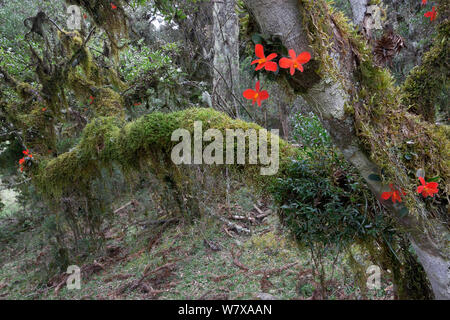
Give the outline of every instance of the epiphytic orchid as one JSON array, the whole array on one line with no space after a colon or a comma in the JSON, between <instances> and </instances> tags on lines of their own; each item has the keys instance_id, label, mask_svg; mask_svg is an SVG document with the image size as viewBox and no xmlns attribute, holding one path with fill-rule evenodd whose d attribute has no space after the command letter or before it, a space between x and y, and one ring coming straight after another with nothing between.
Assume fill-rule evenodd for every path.
<instances>
[{"instance_id":1,"label":"epiphytic orchid","mask_svg":"<svg viewBox=\"0 0 450 320\"><path fill-rule=\"evenodd\" d=\"M28 151L30 150L28 149L21 152L26 156L22 158L19 161L20 167L20 171L23 172L24 168L23 166L26 160L26 158L33 158L32 154Z\"/></svg>"},{"instance_id":2,"label":"epiphytic orchid","mask_svg":"<svg viewBox=\"0 0 450 320\"><path fill-rule=\"evenodd\" d=\"M298 57L293 49L289 50L289 54L290 58L281 58L279 64L281 68L290 68L290 75L294 75L296 69L301 70L299 71L303 72L303 64L307 63L311 58L311 54L308 52L303 52L298 55Z\"/></svg>"},{"instance_id":3,"label":"epiphytic orchid","mask_svg":"<svg viewBox=\"0 0 450 320\"><path fill-rule=\"evenodd\" d=\"M260 105L261 107L261 101L265 100L269 98L269 94L266 90L260 91L260 80L256 82L255 90L251 89L248 89L244 91L243 96L247 99L252 100L253 105L256 101L259 107Z\"/></svg>"},{"instance_id":4,"label":"epiphytic orchid","mask_svg":"<svg viewBox=\"0 0 450 320\"><path fill-rule=\"evenodd\" d=\"M259 59L254 60L251 64L252 65L257 63L258 64L255 70L256 71L265 68L266 71L274 71L274 73L277 69L277 65L274 61L270 61L277 57L277 54L275 53L270 54L269 56L265 57L264 50L263 46L260 44L256 44L255 47L255 53L256 55Z\"/></svg>"},{"instance_id":5,"label":"epiphytic orchid","mask_svg":"<svg viewBox=\"0 0 450 320\"><path fill-rule=\"evenodd\" d=\"M29 149L22 151L24 155L29 157L32 158L33 157L31 153L29 153Z\"/></svg>"},{"instance_id":6,"label":"epiphytic orchid","mask_svg":"<svg viewBox=\"0 0 450 320\"><path fill-rule=\"evenodd\" d=\"M422 0L422 5L426 5L427 4L427 0Z\"/></svg>"},{"instance_id":7,"label":"epiphytic orchid","mask_svg":"<svg viewBox=\"0 0 450 320\"><path fill-rule=\"evenodd\" d=\"M434 194L438 193L438 183L434 182L429 182L427 183L423 177L419 177L419 179L422 185L417 187L417 192L426 198L426 197L431 196L429 197L434 197Z\"/></svg>"},{"instance_id":8,"label":"epiphytic orchid","mask_svg":"<svg viewBox=\"0 0 450 320\"><path fill-rule=\"evenodd\" d=\"M112 3L111 2L111 7L113 10L117 9L117 6Z\"/></svg>"},{"instance_id":9,"label":"epiphytic orchid","mask_svg":"<svg viewBox=\"0 0 450 320\"><path fill-rule=\"evenodd\" d=\"M432 9L432 11L429 11L424 14L425 17L429 17L430 19L430 21L432 21L436 18L437 14L437 12L435 10L435 6L433 6Z\"/></svg>"},{"instance_id":10,"label":"epiphytic orchid","mask_svg":"<svg viewBox=\"0 0 450 320\"><path fill-rule=\"evenodd\" d=\"M398 201L399 203L402 202L401 195L405 195L407 194L403 191L400 192L399 190L395 189L394 189L392 184L389 185L391 190L390 192L383 192L381 196L383 198L381 199L388 200L390 197L393 203L395 203Z\"/></svg>"}]
</instances>

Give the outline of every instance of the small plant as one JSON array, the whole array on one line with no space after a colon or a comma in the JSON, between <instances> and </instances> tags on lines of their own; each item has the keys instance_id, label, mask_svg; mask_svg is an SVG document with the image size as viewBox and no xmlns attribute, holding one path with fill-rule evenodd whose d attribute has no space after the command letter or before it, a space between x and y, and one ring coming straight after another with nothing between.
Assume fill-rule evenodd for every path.
<instances>
[{"instance_id":1,"label":"small plant","mask_svg":"<svg viewBox=\"0 0 450 320\"><path fill-rule=\"evenodd\" d=\"M280 215L282 220L290 229L301 247L307 247L310 251L314 266L319 275L323 298L327 297L327 282L324 262L326 257L331 255L333 263L331 267L333 271L340 252L357 240L365 241L377 237L386 227L386 223L375 205L376 201L371 195L355 171L334 148L328 134L316 117L298 115L295 127L296 138L303 144L301 156L293 160L286 173L286 178L279 178L273 187L273 195L280 208Z\"/></svg>"}]
</instances>

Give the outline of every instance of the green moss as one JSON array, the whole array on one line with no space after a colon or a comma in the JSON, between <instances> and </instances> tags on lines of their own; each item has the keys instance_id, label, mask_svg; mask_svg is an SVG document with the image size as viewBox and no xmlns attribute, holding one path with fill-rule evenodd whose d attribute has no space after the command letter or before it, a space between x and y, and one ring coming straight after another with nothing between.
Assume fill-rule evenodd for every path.
<instances>
[{"instance_id":1,"label":"green moss","mask_svg":"<svg viewBox=\"0 0 450 320\"><path fill-rule=\"evenodd\" d=\"M448 66L449 57L448 44L448 40L450 37L450 22L448 19L440 24L436 38L434 39L432 48L424 55L422 64L413 68L410 73L403 86L404 95L403 96L403 102L409 111L423 116L426 121L435 122L435 106L439 93L446 85L446 79L450 77L450 72Z\"/></svg>"},{"instance_id":2,"label":"green moss","mask_svg":"<svg viewBox=\"0 0 450 320\"><path fill-rule=\"evenodd\" d=\"M34 174L34 180L42 192L51 197L59 196L65 192L74 188L78 188L87 190L91 181L98 176L101 169L116 163L126 172L138 169L141 164L152 165L161 170L160 161L167 161L162 167L171 168L175 183L179 183L183 177L180 172L176 172L170 158L171 149L178 143L170 140L173 131L181 127L193 133L195 121L203 121L203 132L209 128L216 128L225 133L225 129L241 129L246 130L250 128L261 129L258 125L239 120L233 120L224 114L210 109L195 108L167 114L157 112L145 116L133 122L123 125L123 122L115 117L99 117L86 126L79 144L71 151L62 155L39 167ZM268 183L276 177L259 176L259 165L233 165L236 171L249 173L244 176L256 183ZM280 172L283 172L283 165L288 162L288 158L294 152L287 143L280 139Z\"/></svg>"},{"instance_id":3,"label":"green moss","mask_svg":"<svg viewBox=\"0 0 450 320\"><path fill-rule=\"evenodd\" d=\"M407 192L405 201L411 213L418 214L415 196L417 184L415 173L418 168L424 168L428 177L440 176L440 183L450 180L450 169L448 162L449 130L448 126L436 126L409 112L412 106L404 104L402 88L397 88L388 69L378 67L374 64L372 52L366 41L351 28L342 14L333 11L324 0L299 0L300 5L304 8L303 23L314 52L314 56L318 56L321 63L318 72L322 78L330 77L341 82L353 101L347 103L345 110L347 114L354 114L356 131L364 148L373 160L383 171L383 177L387 182L396 184ZM438 30L441 35L437 37L436 45L438 49L433 48L425 57L425 63L429 62L434 65L433 69L419 68L411 74L416 81L409 80L413 89L411 94L407 93L406 97L420 104L427 99L434 100L432 86L434 86L432 72L447 60L448 19L443 21ZM355 79L350 81L342 76L332 56L345 56L349 49L357 58L359 67L355 68ZM340 36L338 40L332 38L337 27ZM446 187L440 195L444 200L448 191ZM448 76L448 68L439 72ZM355 91L355 81L359 85ZM340 45L332 42L337 41Z\"/></svg>"},{"instance_id":4,"label":"green moss","mask_svg":"<svg viewBox=\"0 0 450 320\"><path fill-rule=\"evenodd\" d=\"M63 31L58 31L57 35L66 51L66 55L70 56L72 54L81 49L83 44L83 40L79 32L75 30L71 31L67 31L61 30Z\"/></svg>"}]
</instances>

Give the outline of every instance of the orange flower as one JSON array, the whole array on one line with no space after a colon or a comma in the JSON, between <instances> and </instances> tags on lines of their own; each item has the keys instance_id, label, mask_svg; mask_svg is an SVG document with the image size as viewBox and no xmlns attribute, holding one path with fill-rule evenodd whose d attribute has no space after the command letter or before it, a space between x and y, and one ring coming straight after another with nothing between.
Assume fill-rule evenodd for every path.
<instances>
[{"instance_id":1,"label":"orange flower","mask_svg":"<svg viewBox=\"0 0 450 320\"><path fill-rule=\"evenodd\" d=\"M30 154L28 149L26 150L25 151L24 149L23 154L31 158L33 157L31 153Z\"/></svg>"},{"instance_id":2,"label":"orange flower","mask_svg":"<svg viewBox=\"0 0 450 320\"><path fill-rule=\"evenodd\" d=\"M113 10L117 9L117 6L112 3L111 2L111 7Z\"/></svg>"},{"instance_id":3,"label":"orange flower","mask_svg":"<svg viewBox=\"0 0 450 320\"><path fill-rule=\"evenodd\" d=\"M392 197L392 199L391 199L393 203L396 203L397 200L399 203L402 202L401 195L405 195L407 194L403 191L396 190L394 189L392 184L389 185L391 190L390 192L383 192L381 196L383 198L381 199L387 200Z\"/></svg>"},{"instance_id":4,"label":"orange flower","mask_svg":"<svg viewBox=\"0 0 450 320\"><path fill-rule=\"evenodd\" d=\"M45 108L42 108L43 113L44 112L48 109L44 107Z\"/></svg>"},{"instance_id":5,"label":"orange flower","mask_svg":"<svg viewBox=\"0 0 450 320\"><path fill-rule=\"evenodd\" d=\"M25 162L25 158L21 158L19 161L20 166L21 165Z\"/></svg>"},{"instance_id":6,"label":"orange flower","mask_svg":"<svg viewBox=\"0 0 450 320\"><path fill-rule=\"evenodd\" d=\"M430 182L426 183L425 179L423 177L419 177L419 179L422 185L420 186L418 186L417 191L418 193L423 195L425 198L429 196L434 198L434 194L438 193L438 183L434 182Z\"/></svg>"},{"instance_id":7,"label":"orange flower","mask_svg":"<svg viewBox=\"0 0 450 320\"><path fill-rule=\"evenodd\" d=\"M437 14L437 12L435 10L435 6L433 6L432 9L432 11L429 11L424 14L425 17L429 17L430 19L430 21L432 21L436 18Z\"/></svg>"},{"instance_id":8,"label":"orange flower","mask_svg":"<svg viewBox=\"0 0 450 320\"><path fill-rule=\"evenodd\" d=\"M260 80L256 82L255 90L252 89L248 89L243 92L243 96L247 99L252 100L253 105L256 101L259 107L260 105L261 107L261 101L265 100L269 98L269 94L266 90L260 91Z\"/></svg>"},{"instance_id":9,"label":"orange flower","mask_svg":"<svg viewBox=\"0 0 450 320\"><path fill-rule=\"evenodd\" d=\"M136 103L134 103L134 106L138 106L142 104L139 102Z\"/></svg>"},{"instance_id":10,"label":"orange flower","mask_svg":"<svg viewBox=\"0 0 450 320\"><path fill-rule=\"evenodd\" d=\"M302 72L303 72L303 64L307 63L311 58L311 56L309 52L303 52L301 53L297 56L294 50L290 49L289 52L290 58L281 58L279 64L281 68L290 68L290 74L294 76L295 70L296 68Z\"/></svg>"},{"instance_id":11,"label":"orange flower","mask_svg":"<svg viewBox=\"0 0 450 320\"><path fill-rule=\"evenodd\" d=\"M277 57L277 54L275 53L270 54L269 56L265 57L264 50L263 46L260 44L256 44L255 47L255 53L256 55L259 59L254 60L251 64L252 65L258 63L257 67L256 67L255 71L257 71L263 68L267 71L277 71L277 65L274 61L270 61Z\"/></svg>"},{"instance_id":12,"label":"orange flower","mask_svg":"<svg viewBox=\"0 0 450 320\"><path fill-rule=\"evenodd\" d=\"M422 0L422 5L426 5L427 4L427 0Z\"/></svg>"}]
</instances>

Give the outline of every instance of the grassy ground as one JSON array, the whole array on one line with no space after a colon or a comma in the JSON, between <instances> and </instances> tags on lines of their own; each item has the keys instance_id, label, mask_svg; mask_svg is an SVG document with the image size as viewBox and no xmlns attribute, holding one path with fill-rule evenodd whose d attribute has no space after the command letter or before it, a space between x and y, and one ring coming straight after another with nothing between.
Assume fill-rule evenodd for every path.
<instances>
[{"instance_id":1,"label":"grassy ground","mask_svg":"<svg viewBox=\"0 0 450 320\"><path fill-rule=\"evenodd\" d=\"M86 260L82 267L81 290L68 290L65 284L66 275L62 274L44 282L51 250L41 228L25 223L26 219L0 218L0 230L7 241L0 242L0 298L5 299L270 299L321 299L317 277L313 275L310 256L307 250L299 250L287 231L280 226L278 218L267 205L258 203L258 212L251 197L240 193L230 212L219 207L215 213L251 229L251 234L239 234L225 227L223 222L213 216L205 216L192 223L173 223L164 225L145 227L141 222L155 217L150 216L144 217L144 210L126 208L118 213L116 219L104 231L107 242L104 250L95 257ZM383 279L382 289L361 293L343 256L337 261L333 279L329 279L328 290L328 299L392 299L389 278ZM232 220L231 216L236 214L254 217L262 213L268 215L261 221L256 219L254 223ZM326 259L327 274L331 274L332 256Z\"/></svg>"}]
</instances>

